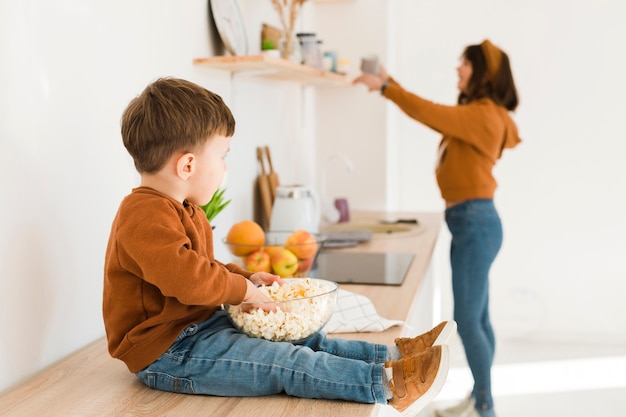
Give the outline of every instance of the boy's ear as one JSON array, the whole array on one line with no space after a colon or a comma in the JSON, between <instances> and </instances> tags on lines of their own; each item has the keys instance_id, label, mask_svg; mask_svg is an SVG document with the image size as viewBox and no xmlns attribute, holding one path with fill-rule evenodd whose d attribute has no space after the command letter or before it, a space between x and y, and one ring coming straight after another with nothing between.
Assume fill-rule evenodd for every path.
<instances>
[{"instance_id":1,"label":"boy's ear","mask_svg":"<svg viewBox=\"0 0 626 417\"><path fill-rule=\"evenodd\" d=\"M195 170L196 159L194 153L185 153L176 160L176 175L183 180L187 180L192 174Z\"/></svg>"}]
</instances>

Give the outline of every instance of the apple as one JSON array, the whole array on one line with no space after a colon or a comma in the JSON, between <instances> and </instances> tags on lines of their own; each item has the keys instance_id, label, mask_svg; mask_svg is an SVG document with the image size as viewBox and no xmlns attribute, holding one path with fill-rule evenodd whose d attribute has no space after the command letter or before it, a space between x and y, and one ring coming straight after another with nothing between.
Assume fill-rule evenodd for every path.
<instances>
[{"instance_id":1,"label":"apple","mask_svg":"<svg viewBox=\"0 0 626 417\"><path fill-rule=\"evenodd\" d=\"M246 270L253 272L271 272L271 262L270 255L266 252L262 250L258 250L248 255L245 259L245 266Z\"/></svg>"},{"instance_id":2,"label":"apple","mask_svg":"<svg viewBox=\"0 0 626 417\"><path fill-rule=\"evenodd\" d=\"M317 251L318 247L315 237L312 234L305 230L296 230L286 239L285 248L292 251L299 259L306 259L314 256Z\"/></svg>"},{"instance_id":3,"label":"apple","mask_svg":"<svg viewBox=\"0 0 626 417\"><path fill-rule=\"evenodd\" d=\"M284 249L284 246L274 245L269 245L264 247L265 251L270 255L270 257L276 253L278 253Z\"/></svg>"},{"instance_id":4,"label":"apple","mask_svg":"<svg viewBox=\"0 0 626 417\"><path fill-rule=\"evenodd\" d=\"M299 274L303 274L309 271L313 265L314 258L313 256L305 259L300 259L298 260L298 264L297 273Z\"/></svg>"},{"instance_id":5,"label":"apple","mask_svg":"<svg viewBox=\"0 0 626 417\"><path fill-rule=\"evenodd\" d=\"M298 259L295 254L291 251L284 248L270 256L271 264L274 273L280 276L281 278L292 277L297 270L298 266Z\"/></svg>"}]
</instances>

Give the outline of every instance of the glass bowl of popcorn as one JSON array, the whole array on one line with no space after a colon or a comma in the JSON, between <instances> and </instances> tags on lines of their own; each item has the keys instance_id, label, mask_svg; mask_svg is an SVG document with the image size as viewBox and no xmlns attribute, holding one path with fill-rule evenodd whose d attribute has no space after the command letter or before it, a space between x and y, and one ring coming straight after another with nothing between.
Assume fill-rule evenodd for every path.
<instances>
[{"instance_id":1,"label":"glass bowl of popcorn","mask_svg":"<svg viewBox=\"0 0 626 417\"><path fill-rule=\"evenodd\" d=\"M263 303L242 303L238 305L231 305L225 304L224 308L233 325L240 331L250 336L275 341L299 342L320 331L326 324L332 316L337 299L338 287L336 283L322 279L308 278L287 278L282 286L275 283L269 286L260 286L259 290L265 293L272 301Z\"/></svg>"}]
</instances>

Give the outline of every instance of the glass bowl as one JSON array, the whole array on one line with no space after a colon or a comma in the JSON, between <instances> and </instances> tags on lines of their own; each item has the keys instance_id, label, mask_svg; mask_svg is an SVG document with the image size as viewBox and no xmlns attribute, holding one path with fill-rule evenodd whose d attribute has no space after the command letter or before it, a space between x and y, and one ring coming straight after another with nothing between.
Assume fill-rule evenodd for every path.
<instances>
[{"instance_id":1,"label":"glass bowl","mask_svg":"<svg viewBox=\"0 0 626 417\"><path fill-rule=\"evenodd\" d=\"M240 244L229 242L224 237L223 242L229 250L233 256L232 261L247 270L253 272L271 272L283 278L307 278L325 239L323 235L298 230L291 232L269 232L265 234L265 243L261 245Z\"/></svg>"},{"instance_id":2,"label":"glass bowl","mask_svg":"<svg viewBox=\"0 0 626 417\"><path fill-rule=\"evenodd\" d=\"M258 287L263 291L274 301L263 303L242 303L238 305L231 305L225 304L224 308L232 324L240 331L252 337L261 338L272 341L281 341L296 342L301 341L320 331L326 324L332 316L336 302L338 289L337 283L325 280L310 278L287 278L282 288L277 284Z\"/></svg>"}]
</instances>

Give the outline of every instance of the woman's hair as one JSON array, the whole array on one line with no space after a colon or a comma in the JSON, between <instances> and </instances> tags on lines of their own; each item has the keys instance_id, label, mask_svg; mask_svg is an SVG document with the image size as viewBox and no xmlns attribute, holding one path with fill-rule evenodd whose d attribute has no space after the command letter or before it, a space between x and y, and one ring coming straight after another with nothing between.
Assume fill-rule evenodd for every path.
<instances>
[{"instance_id":1,"label":"woman's hair","mask_svg":"<svg viewBox=\"0 0 626 417\"><path fill-rule=\"evenodd\" d=\"M503 106L510 111L515 110L518 105L518 96L510 66L509 59L506 53L496 48L498 52L498 58L497 68L488 68L487 59L485 52L484 46L478 45L470 45L464 51L462 57L471 63L472 67L472 76L468 82L467 91L459 93L458 100L458 104L464 104L484 98L489 98L497 104ZM495 47L489 43L490 49ZM493 61L491 55L489 60Z\"/></svg>"},{"instance_id":2,"label":"woman's hair","mask_svg":"<svg viewBox=\"0 0 626 417\"><path fill-rule=\"evenodd\" d=\"M217 134L232 137L235 129L235 120L229 109L219 96L189 81L173 78L161 78L146 87L144 91L130 102L121 119L121 131L124 145L132 157L136 168L141 173L154 173L160 170L169 158L177 152L194 152L209 139Z\"/></svg>"}]
</instances>

